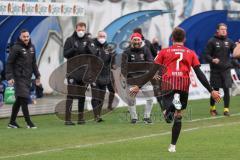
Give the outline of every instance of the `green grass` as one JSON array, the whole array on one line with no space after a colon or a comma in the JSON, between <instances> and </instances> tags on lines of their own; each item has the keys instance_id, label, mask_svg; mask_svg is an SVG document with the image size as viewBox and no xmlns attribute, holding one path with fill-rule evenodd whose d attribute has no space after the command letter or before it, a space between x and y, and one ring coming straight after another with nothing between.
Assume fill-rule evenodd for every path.
<instances>
[{"instance_id":1,"label":"green grass","mask_svg":"<svg viewBox=\"0 0 240 160\"><path fill-rule=\"evenodd\" d=\"M217 105L218 110L221 115L216 119L209 119L194 121L189 121L196 119L209 118L209 107L208 100L197 100L195 101L190 101L183 121L183 132L181 133L176 153L168 153L167 150L170 140L171 125L165 123L160 116L160 110L156 105L154 108L153 117L154 121L154 125L144 125L141 121L136 125L129 124L129 116L126 108L117 109L104 117L105 122L100 124L90 121L86 125L68 126L64 126L62 121L58 119L55 115L33 116L32 118L38 127L35 131L24 128L18 129L6 129L8 119L0 119L0 159L35 160L80 160L133 160L187 160L213 159L230 160L237 160L240 156L240 146L239 142L240 130L240 115L236 115L229 117L222 117L223 108L221 103ZM231 114L240 113L240 101L239 97L231 97ZM22 127L26 126L22 117L17 120ZM139 107L140 114L143 109ZM187 130L194 128L194 130Z\"/></svg>"}]
</instances>

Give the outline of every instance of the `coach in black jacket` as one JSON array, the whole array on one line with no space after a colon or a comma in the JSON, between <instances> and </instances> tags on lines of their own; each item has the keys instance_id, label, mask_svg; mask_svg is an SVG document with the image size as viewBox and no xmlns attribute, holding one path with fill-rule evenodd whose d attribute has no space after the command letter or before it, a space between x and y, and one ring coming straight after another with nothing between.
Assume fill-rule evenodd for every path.
<instances>
[{"instance_id":1,"label":"coach in black jacket","mask_svg":"<svg viewBox=\"0 0 240 160\"><path fill-rule=\"evenodd\" d=\"M28 108L28 100L30 95L30 91L32 74L33 72L36 78L36 84L39 85L40 83L40 74L36 63L35 50L34 46L31 42L29 32L25 29L20 32L20 36L16 43L11 47L9 56L7 61L6 72L6 78L8 81L9 85L14 85L15 89L15 94L16 100L14 104L13 104L11 117L10 122L8 125L9 128L19 128L19 126L16 122L16 118L20 108L21 105L22 107L22 111L28 128L36 128L35 126L30 119Z\"/></svg>"},{"instance_id":2,"label":"coach in black jacket","mask_svg":"<svg viewBox=\"0 0 240 160\"><path fill-rule=\"evenodd\" d=\"M115 90L114 92L111 76L111 68L114 62L114 59L115 53L111 51L112 50L108 48L110 47L106 41L107 37L107 33L103 31L99 31L97 36L98 37L94 39L94 43L97 51L96 56L100 58L103 62L103 66L101 71L96 81L96 82L91 85L92 91L92 105L94 113L95 121L98 122L102 122L101 113L102 108L105 96L106 90L107 89L109 90L110 94L109 93L108 109L112 110L112 106Z\"/></svg>"},{"instance_id":3,"label":"coach in black jacket","mask_svg":"<svg viewBox=\"0 0 240 160\"><path fill-rule=\"evenodd\" d=\"M148 47L142 46L142 35L138 33L133 33L130 38L131 39L131 43L129 48L123 52L122 57L122 62L121 67L122 73L127 79L127 83L130 84L129 80L132 78L136 78L139 77L139 80L148 70L148 66L144 63L146 62L150 62L150 64L153 60L153 59L152 55ZM146 97L146 103L144 111L144 123L149 124L153 123L150 117L150 116L153 104L153 102L152 98L147 95L143 95L149 97ZM131 122L132 124L136 124L138 119L138 115L136 111L136 107L135 102L133 104L129 104L129 110L131 118ZM132 63L133 64L139 64L141 65L136 65L136 68L134 67L130 69L129 65L127 65Z\"/></svg>"},{"instance_id":4,"label":"coach in black jacket","mask_svg":"<svg viewBox=\"0 0 240 160\"><path fill-rule=\"evenodd\" d=\"M155 48L156 44L155 45L151 43L148 39L145 39L144 35L143 37L142 29L140 28L135 28L133 31L133 33L138 33L142 36L142 40L144 43L144 47L148 48L153 58L155 58L156 57L159 50L158 50L159 48L160 50L158 43L157 46L158 44L158 49ZM162 96L159 95L160 91L161 93L160 89L160 85L159 81L157 81L153 79L152 78L151 83L152 85L154 90L154 94L160 106L162 107Z\"/></svg>"},{"instance_id":5,"label":"coach in black jacket","mask_svg":"<svg viewBox=\"0 0 240 160\"><path fill-rule=\"evenodd\" d=\"M229 88L231 88L232 82L231 76L230 73L230 69L232 66L230 55L233 51L236 46L234 42L231 39L227 38L227 28L226 24L222 23L219 23L217 27L217 32L215 36L209 40L205 49L206 59L206 60L210 65L210 82L211 86L213 86L214 90L219 90L219 88L223 88L224 94L224 112L223 112L225 116L229 116L229 105L230 101ZM217 115L217 113L215 105L215 101L211 98L210 99L210 114L213 116Z\"/></svg>"},{"instance_id":6,"label":"coach in black jacket","mask_svg":"<svg viewBox=\"0 0 240 160\"><path fill-rule=\"evenodd\" d=\"M80 55L92 54L92 55L96 54L96 52L93 41L88 36L85 32L86 32L86 24L82 22L79 22L76 26L76 28L72 36L68 37L64 45L64 57L68 60L74 57ZM78 100L78 124L83 124L85 123L84 114L83 116L84 110L85 97L84 95L74 96L71 95L71 89L70 91L68 87L68 92L66 105L65 120L65 125L74 125L74 124L71 120L71 107L73 102L73 98L77 98ZM81 68L75 71L71 72L68 68L74 68L69 66L72 65L76 65L76 68L80 66L77 64L70 64L67 60L67 76L68 84L73 85L75 85L84 86L85 90L84 93L86 92L87 86L88 84L84 83L82 79L85 73L86 68L85 67L81 67ZM88 67L91 67L90 63L89 65L88 63Z\"/></svg>"}]
</instances>

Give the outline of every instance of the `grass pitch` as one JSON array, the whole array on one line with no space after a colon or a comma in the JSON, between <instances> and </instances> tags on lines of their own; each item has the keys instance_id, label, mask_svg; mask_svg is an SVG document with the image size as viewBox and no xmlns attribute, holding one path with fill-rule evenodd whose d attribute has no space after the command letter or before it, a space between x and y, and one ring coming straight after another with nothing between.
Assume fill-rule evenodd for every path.
<instances>
[{"instance_id":1,"label":"grass pitch","mask_svg":"<svg viewBox=\"0 0 240 160\"><path fill-rule=\"evenodd\" d=\"M171 125L165 123L160 113L158 105L154 105L153 116L153 120L154 124L150 125L145 125L141 119L143 107L137 107L140 114L140 121L135 125L130 124L129 114L127 112L127 108L120 108L115 110L111 113L106 115L103 123L97 123L90 121L84 125L68 126L64 126L62 121L54 115L33 116L32 119L39 128L35 130L31 129L26 129L23 118L18 118L18 123L24 128L16 129L6 129L8 119L0 119L0 159L19 160L112 160L203 160L237 160L240 156L240 96L231 97L231 109L232 117L222 117L223 107L222 102L216 106L220 115L213 119L209 115L209 100L198 100L190 101L183 120L183 126L181 135L177 145L177 153L170 153L166 150L170 142L171 132Z\"/></svg>"}]
</instances>

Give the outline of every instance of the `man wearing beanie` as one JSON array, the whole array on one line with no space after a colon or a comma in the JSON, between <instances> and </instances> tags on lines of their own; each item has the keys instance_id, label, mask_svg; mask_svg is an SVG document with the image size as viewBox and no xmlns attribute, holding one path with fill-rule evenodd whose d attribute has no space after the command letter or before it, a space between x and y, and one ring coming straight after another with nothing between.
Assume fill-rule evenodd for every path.
<instances>
[{"instance_id":1,"label":"man wearing beanie","mask_svg":"<svg viewBox=\"0 0 240 160\"><path fill-rule=\"evenodd\" d=\"M153 58L150 51L147 47L143 47L142 40L142 35L138 33L133 33L130 37L130 47L126 49L123 53L122 58L122 74L127 77L127 80L132 79L130 78L140 77L146 73L146 68L145 66L145 70L139 70L139 68L132 69L130 70L127 66L132 63L132 64L137 63L143 66L147 62L152 62ZM145 124L151 124L152 122L150 116L153 104L152 105L153 101L151 97L147 95L145 96L147 97L144 112L144 117L143 119ZM133 104L129 104L129 110L131 118L131 122L132 124L136 124L138 120L138 116L136 110L136 101L135 99Z\"/></svg>"},{"instance_id":2,"label":"man wearing beanie","mask_svg":"<svg viewBox=\"0 0 240 160\"><path fill-rule=\"evenodd\" d=\"M135 28L133 31L133 33L138 33L142 36L141 37L145 48L146 47L148 48L150 52L154 59L157 55L158 50L156 50L154 46L149 40L145 38L142 32L142 29L140 28ZM154 91L154 96L155 96L160 107L162 107L162 103L161 94L160 96L161 92L161 91L160 87L161 88L160 84L161 86L160 82L153 79L152 78L151 83L152 84Z\"/></svg>"}]
</instances>

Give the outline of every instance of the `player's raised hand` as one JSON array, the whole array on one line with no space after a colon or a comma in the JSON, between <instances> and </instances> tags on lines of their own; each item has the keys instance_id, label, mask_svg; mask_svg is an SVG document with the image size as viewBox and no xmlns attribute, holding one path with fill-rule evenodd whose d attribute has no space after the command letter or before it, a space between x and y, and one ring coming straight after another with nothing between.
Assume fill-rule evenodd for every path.
<instances>
[{"instance_id":1,"label":"player's raised hand","mask_svg":"<svg viewBox=\"0 0 240 160\"><path fill-rule=\"evenodd\" d=\"M130 88L130 93L129 93L131 97L135 97L138 92L139 92L140 88L136 85Z\"/></svg>"},{"instance_id":2,"label":"player's raised hand","mask_svg":"<svg viewBox=\"0 0 240 160\"><path fill-rule=\"evenodd\" d=\"M213 90L211 93L212 98L218 103L219 101L220 103L221 97L220 92L218 91Z\"/></svg>"}]
</instances>

